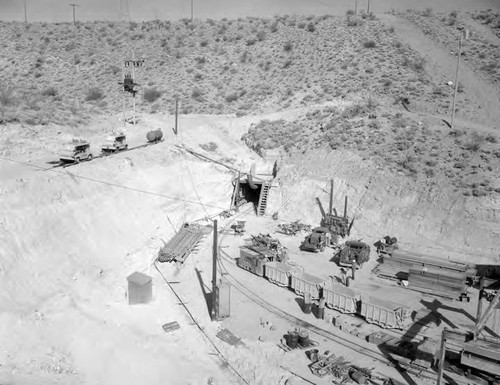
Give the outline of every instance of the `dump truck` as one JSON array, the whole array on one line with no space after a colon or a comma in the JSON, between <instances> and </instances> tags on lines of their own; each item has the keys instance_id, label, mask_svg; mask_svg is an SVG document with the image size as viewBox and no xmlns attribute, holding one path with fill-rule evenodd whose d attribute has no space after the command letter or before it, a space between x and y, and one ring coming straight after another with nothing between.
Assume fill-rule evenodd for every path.
<instances>
[{"instance_id":1,"label":"dump truck","mask_svg":"<svg viewBox=\"0 0 500 385\"><path fill-rule=\"evenodd\" d=\"M102 152L105 153L111 153L120 151L128 148L128 144L127 143L125 134L121 133L119 134L113 135L108 137L105 141L101 148Z\"/></svg>"},{"instance_id":2,"label":"dump truck","mask_svg":"<svg viewBox=\"0 0 500 385\"><path fill-rule=\"evenodd\" d=\"M90 145L87 141L79 140L73 140L73 142L65 148L62 152L60 156L60 161L65 163L66 162L73 162L77 163L83 160L91 160L93 156L90 150Z\"/></svg>"}]
</instances>

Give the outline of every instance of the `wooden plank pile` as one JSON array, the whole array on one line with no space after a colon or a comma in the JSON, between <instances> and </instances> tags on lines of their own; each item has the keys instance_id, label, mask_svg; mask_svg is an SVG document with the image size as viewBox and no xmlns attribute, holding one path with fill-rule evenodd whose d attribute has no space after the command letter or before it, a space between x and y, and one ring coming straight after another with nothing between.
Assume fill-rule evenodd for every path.
<instances>
[{"instance_id":1,"label":"wooden plank pile","mask_svg":"<svg viewBox=\"0 0 500 385\"><path fill-rule=\"evenodd\" d=\"M158 261L163 262L176 262L183 263L185 260L196 247L203 237L211 231L211 227L202 226L190 224L185 224L159 251L158 254Z\"/></svg>"},{"instance_id":2,"label":"wooden plank pile","mask_svg":"<svg viewBox=\"0 0 500 385\"><path fill-rule=\"evenodd\" d=\"M459 285L460 286L463 278L473 278L476 273L475 266L473 265L450 260L446 260L416 252L405 251L400 249L396 249L389 254L380 254L382 261L374 270L374 273L383 278L399 280L409 280L410 276L410 270L412 271L414 287L416 288L432 281L432 289L438 291L449 292L452 287L455 291ZM418 272L429 272L429 277L422 278L423 274L418 275Z\"/></svg>"},{"instance_id":3,"label":"wooden plank pile","mask_svg":"<svg viewBox=\"0 0 500 385\"><path fill-rule=\"evenodd\" d=\"M466 292L467 284L466 272L456 272L433 269L420 270L414 269L409 269L409 278L408 280L410 289L443 297L454 299L460 298Z\"/></svg>"}]
</instances>

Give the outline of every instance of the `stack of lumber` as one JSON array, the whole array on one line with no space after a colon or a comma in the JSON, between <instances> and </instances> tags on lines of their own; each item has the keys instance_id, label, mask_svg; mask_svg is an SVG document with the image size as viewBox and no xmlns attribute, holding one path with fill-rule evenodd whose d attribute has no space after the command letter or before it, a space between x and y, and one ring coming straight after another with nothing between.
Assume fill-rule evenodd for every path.
<instances>
[{"instance_id":1,"label":"stack of lumber","mask_svg":"<svg viewBox=\"0 0 500 385\"><path fill-rule=\"evenodd\" d=\"M449 273L465 273L465 276L471 278L476 274L475 266L470 264L449 260L441 259L437 257L423 254L418 252L412 252L399 249L394 251L389 255L382 255L382 262L374 269L374 273L383 278L402 280L408 280L411 269L418 270L422 270L426 269Z\"/></svg>"},{"instance_id":2,"label":"stack of lumber","mask_svg":"<svg viewBox=\"0 0 500 385\"><path fill-rule=\"evenodd\" d=\"M410 289L453 299L458 299L462 293L465 293L466 287L466 272L458 272L434 269L411 269L409 271L409 277L408 281Z\"/></svg>"},{"instance_id":3,"label":"stack of lumber","mask_svg":"<svg viewBox=\"0 0 500 385\"><path fill-rule=\"evenodd\" d=\"M186 225L180 229L167 244L158 251L158 260L161 262L171 262L173 261L183 263L184 261L196 247L203 237L211 231L211 227L195 225Z\"/></svg>"}]
</instances>

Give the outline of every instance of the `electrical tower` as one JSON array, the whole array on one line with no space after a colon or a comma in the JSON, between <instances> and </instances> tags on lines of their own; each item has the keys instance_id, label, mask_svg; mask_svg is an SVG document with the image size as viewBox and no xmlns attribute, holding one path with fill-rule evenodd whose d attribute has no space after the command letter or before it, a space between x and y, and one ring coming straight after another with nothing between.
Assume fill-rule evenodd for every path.
<instances>
[{"instance_id":1,"label":"electrical tower","mask_svg":"<svg viewBox=\"0 0 500 385\"><path fill-rule=\"evenodd\" d=\"M139 91L138 86L141 85L135 82L136 78L135 72L135 68L142 67L144 63L144 59L138 60L135 59L135 53L133 52L133 60L125 60L122 73L123 82L118 83L123 86L123 92L127 92L132 94L133 100L133 113L132 124L137 124L136 115L136 106L135 99L136 95ZM131 67L131 73L125 70ZM123 110L123 116L125 113ZM124 121L126 120L124 115ZM124 111L124 104L123 109Z\"/></svg>"}]
</instances>

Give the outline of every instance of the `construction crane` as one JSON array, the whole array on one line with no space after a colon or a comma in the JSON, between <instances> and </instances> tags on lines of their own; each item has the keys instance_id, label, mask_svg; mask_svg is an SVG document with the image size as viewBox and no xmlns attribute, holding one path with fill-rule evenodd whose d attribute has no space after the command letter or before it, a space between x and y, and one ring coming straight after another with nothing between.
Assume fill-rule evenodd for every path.
<instances>
[{"instance_id":1,"label":"construction crane","mask_svg":"<svg viewBox=\"0 0 500 385\"><path fill-rule=\"evenodd\" d=\"M485 338L479 339L479 336L484 328L486 323L500 303L500 290L498 290L487 309L482 315L478 314L478 318L475 326L472 331L444 329L442 333L439 362L438 371L437 385L443 385L443 371L447 345L447 341L451 340L462 344L461 357L462 364L496 376L500 376L500 366L498 363L500 360L500 339L492 338ZM480 296L479 301L482 301Z\"/></svg>"}]
</instances>

